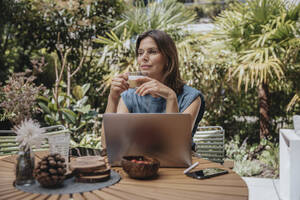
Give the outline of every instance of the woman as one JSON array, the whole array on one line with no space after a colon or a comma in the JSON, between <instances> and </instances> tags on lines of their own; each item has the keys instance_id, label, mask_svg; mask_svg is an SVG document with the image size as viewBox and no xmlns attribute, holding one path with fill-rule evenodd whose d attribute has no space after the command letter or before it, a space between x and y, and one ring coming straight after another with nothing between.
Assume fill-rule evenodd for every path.
<instances>
[{"instance_id":1,"label":"woman","mask_svg":"<svg viewBox=\"0 0 300 200\"><path fill-rule=\"evenodd\" d=\"M178 112L190 114L192 118L191 131L193 136L204 113L204 99L202 95L199 91L184 84L184 83L180 76L177 50L174 42L169 35L164 32L157 30L150 30L140 35L137 40L136 45L136 51L137 61L139 68L142 72L148 74L144 78L140 78L137 80L140 86L135 89L129 88L128 79L128 74L121 74L113 78L111 85L106 112L107 113L171 113L178 113Z\"/></svg>"}]
</instances>

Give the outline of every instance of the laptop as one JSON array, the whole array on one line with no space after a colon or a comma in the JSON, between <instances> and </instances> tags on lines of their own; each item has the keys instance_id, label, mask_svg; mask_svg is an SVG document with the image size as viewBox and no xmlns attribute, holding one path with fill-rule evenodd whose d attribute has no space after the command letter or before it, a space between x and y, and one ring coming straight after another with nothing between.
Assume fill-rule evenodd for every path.
<instances>
[{"instance_id":1,"label":"laptop","mask_svg":"<svg viewBox=\"0 0 300 200\"><path fill-rule=\"evenodd\" d=\"M188 114L176 113L172 114L158 113L110 113L103 115L103 119L107 152L108 160L111 166L120 166L122 157L127 156L141 155L154 157L160 161L160 167L186 167L190 166L192 162L191 149L191 116Z\"/></svg>"}]
</instances>

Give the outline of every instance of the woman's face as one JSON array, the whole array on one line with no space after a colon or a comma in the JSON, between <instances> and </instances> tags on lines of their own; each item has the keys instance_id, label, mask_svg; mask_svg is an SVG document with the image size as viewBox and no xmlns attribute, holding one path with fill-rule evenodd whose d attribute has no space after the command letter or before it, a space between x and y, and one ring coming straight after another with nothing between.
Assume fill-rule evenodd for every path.
<instances>
[{"instance_id":1,"label":"woman's face","mask_svg":"<svg viewBox=\"0 0 300 200\"><path fill-rule=\"evenodd\" d=\"M142 40L141 39L140 45L138 49L138 56L137 60L140 70L147 73L149 77L153 78L162 82L163 82L162 77L163 79L163 69L166 63L164 56L161 53L158 49L158 48L155 41L150 37L147 37Z\"/></svg>"}]
</instances>

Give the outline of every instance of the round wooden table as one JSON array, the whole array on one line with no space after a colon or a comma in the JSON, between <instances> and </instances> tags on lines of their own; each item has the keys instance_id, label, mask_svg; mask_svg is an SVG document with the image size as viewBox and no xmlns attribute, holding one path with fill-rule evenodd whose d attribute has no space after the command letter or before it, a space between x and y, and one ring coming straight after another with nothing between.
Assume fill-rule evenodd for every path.
<instances>
[{"instance_id":1,"label":"round wooden table","mask_svg":"<svg viewBox=\"0 0 300 200\"><path fill-rule=\"evenodd\" d=\"M102 200L106 199L111 200L131 200L135 199L146 200L177 200L188 199L192 200L196 199L215 200L225 200L248 199L248 189L246 184L241 177L228 168L229 174L202 180L198 180L190 178L183 174L183 168L159 168L159 178L152 180L139 180L131 179L125 174L121 168L114 168L114 170L119 172L122 178L120 182L112 186L99 190L95 190L90 192L58 195L33 194L24 192L17 189L12 185L15 178L15 171L16 155L0 158L0 199L11 199L15 200L19 199L26 200L53 200L65 199L94 200ZM225 168L221 165L202 159L194 158L193 162L199 161L198 169L210 167L214 167ZM35 152L36 158L36 162L48 153L46 152Z\"/></svg>"}]
</instances>

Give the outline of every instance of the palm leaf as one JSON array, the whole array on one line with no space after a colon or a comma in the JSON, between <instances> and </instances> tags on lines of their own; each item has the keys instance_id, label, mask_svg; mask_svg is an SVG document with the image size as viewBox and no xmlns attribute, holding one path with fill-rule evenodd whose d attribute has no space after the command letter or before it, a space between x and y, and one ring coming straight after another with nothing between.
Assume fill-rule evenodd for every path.
<instances>
[{"instance_id":1,"label":"palm leaf","mask_svg":"<svg viewBox=\"0 0 300 200\"><path fill-rule=\"evenodd\" d=\"M299 19L300 11L300 3L297 3L299 4L295 6L294 4L291 4L289 8L289 12L287 14L287 20L297 21Z\"/></svg>"},{"instance_id":2,"label":"palm leaf","mask_svg":"<svg viewBox=\"0 0 300 200\"><path fill-rule=\"evenodd\" d=\"M244 82L247 90L249 83L252 87L255 85L259 85L259 84L264 82L265 84L268 80L268 76L269 77L273 78L273 74L275 74L278 79L281 79L284 75L284 73L281 67L281 63L280 60L269 55L269 50L264 48L263 49L259 49L246 51L244 53L245 55L240 57L239 63L240 63L232 72L231 76L238 76L238 88L240 89L242 82Z\"/></svg>"},{"instance_id":3,"label":"palm leaf","mask_svg":"<svg viewBox=\"0 0 300 200\"><path fill-rule=\"evenodd\" d=\"M299 102L300 102L300 97L296 94L295 94L291 101L289 103L287 107L287 111L290 111L295 104Z\"/></svg>"}]
</instances>

